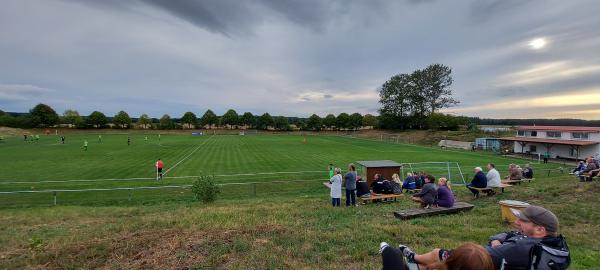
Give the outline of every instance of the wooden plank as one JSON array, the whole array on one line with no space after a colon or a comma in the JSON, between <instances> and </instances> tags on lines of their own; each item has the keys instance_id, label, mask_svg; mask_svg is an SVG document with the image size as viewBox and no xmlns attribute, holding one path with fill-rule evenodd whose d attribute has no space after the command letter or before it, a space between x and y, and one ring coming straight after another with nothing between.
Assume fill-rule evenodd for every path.
<instances>
[{"instance_id":1,"label":"wooden plank","mask_svg":"<svg viewBox=\"0 0 600 270\"><path fill-rule=\"evenodd\" d=\"M396 200L396 199L401 197L404 194L382 194L378 195L372 195L369 197L360 197L358 198L362 201L361 202L365 203L369 201L378 200L388 199L392 199Z\"/></svg>"},{"instance_id":2,"label":"wooden plank","mask_svg":"<svg viewBox=\"0 0 600 270\"><path fill-rule=\"evenodd\" d=\"M394 212L394 214L396 217L404 220L419 217L436 215L443 214L452 214L460 212L465 211L471 210L474 206L474 205L464 202L455 202L454 206L450 208L441 207L433 208L417 208L402 210Z\"/></svg>"}]
</instances>

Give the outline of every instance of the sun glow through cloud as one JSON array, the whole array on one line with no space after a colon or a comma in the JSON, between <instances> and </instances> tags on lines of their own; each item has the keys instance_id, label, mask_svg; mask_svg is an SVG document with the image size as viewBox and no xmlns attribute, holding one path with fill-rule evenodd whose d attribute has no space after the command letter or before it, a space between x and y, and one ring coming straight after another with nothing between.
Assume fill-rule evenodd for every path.
<instances>
[{"instance_id":1,"label":"sun glow through cloud","mask_svg":"<svg viewBox=\"0 0 600 270\"><path fill-rule=\"evenodd\" d=\"M545 47L547 43L546 39L544 38L536 38L532 40L529 43L530 48L534 50L539 50Z\"/></svg>"}]
</instances>

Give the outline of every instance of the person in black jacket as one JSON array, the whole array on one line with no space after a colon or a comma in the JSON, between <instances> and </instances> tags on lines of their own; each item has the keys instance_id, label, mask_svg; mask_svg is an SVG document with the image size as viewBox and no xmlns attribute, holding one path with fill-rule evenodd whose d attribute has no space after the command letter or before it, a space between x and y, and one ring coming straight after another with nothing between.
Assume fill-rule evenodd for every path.
<instances>
[{"instance_id":1,"label":"person in black jacket","mask_svg":"<svg viewBox=\"0 0 600 270\"><path fill-rule=\"evenodd\" d=\"M375 178L371 185L371 186L373 193L378 194L384 194L385 188L384 181L385 179L379 174L377 174L373 177Z\"/></svg>"},{"instance_id":2,"label":"person in black jacket","mask_svg":"<svg viewBox=\"0 0 600 270\"><path fill-rule=\"evenodd\" d=\"M482 167L475 167L474 170L475 174L471 183L467 185L467 189L468 187L475 197L479 197L479 191L475 189L473 189L470 187L483 188L487 187L487 179L485 175L482 171Z\"/></svg>"},{"instance_id":3,"label":"person in black jacket","mask_svg":"<svg viewBox=\"0 0 600 270\"><path fill-rule=\"evenodd\" d=\"M367 181L363 180L360 176L357 176L357 185L356 183L357 189L357 196L360 197L370 197L370 190Z\"/></svg>"}]
</instances>

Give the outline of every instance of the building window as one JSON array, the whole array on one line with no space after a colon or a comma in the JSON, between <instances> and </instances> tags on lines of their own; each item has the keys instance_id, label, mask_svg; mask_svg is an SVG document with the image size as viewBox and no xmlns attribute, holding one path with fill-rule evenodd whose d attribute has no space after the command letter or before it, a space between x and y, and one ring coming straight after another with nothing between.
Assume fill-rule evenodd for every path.
<instances>
[{"instance_id":1,"label":"building window","mask_svg":"<svg viewBox=\"0 0 600 270\"><path fill-rule=\"evenodd\" d=\"M547 137L552 138L560 138L561 136L561 132L555 131L548 131L546 132L547 136Z\"/></svg>"},{"instance_id":2,"label":"building window","mask_svg":"<svg viewBox=\"0 0 600 270\"><path fill-rule=\"evenodd\" d=\"M572 138L575 139L587 139L589 138L589 134L588 133L574 132L572 134Z\"/></svg>"},{"instance_id":3,"label":"building window","mask_svg":"<svg viewBox=\"0 0 600 270\"><path fill-rule=\"evenodd\" d=\"M522 130L518 130L518 131L517 135L520 136L524 136L525 134L526 133Z\"/></svg>"},{"instance_id":4,"label":"building window","mask_svg":"<svg viewBox=\"0 0 600 270\"><path fill-rule=\"evenodd\" d=\"M531 135L532 137L536 137L537 135L537 131L531 131Z\"/></svg>"},{"instance_id":5,"label":"building window","mask_svg":"<svg viewBox=\"0 0 600 270\"><path fill-rule=\"evenodd\" d=\"M532 152L532 153L537 151L536 146L534 145L530 145L529 148L530 152Z\"/></svg>"}]
</instances>

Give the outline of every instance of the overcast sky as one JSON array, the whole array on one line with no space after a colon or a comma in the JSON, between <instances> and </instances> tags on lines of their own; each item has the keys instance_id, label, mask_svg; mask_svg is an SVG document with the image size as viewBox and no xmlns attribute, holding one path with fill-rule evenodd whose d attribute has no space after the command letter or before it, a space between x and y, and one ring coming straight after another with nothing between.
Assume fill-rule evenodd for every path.
<instances>
[{"instance_id":1,"label":"overcast sky","mask_svg":"<svg viewBox=\"0 0 600 270\"><path fill-rule=\"evenodd\" d=\"M239 112L306 117L313 113L321 115L344 112L376 113L379 107L377 89L394 74L411 72L433 63L445 64L453 69L453 96L462 103L445 111L462 115L498 118L569 117L600 120L600 1L446 0L363 1L339 0L248 0L177 0L67 0L0 0L0 110L24 112L40 102L49 104L60 114L67 109L76 109L84 116L97 109L110 116L124 109L134 118L144 113L157 118L166 113L179 118L186 110L201 115L209 108L221 115L230 107Z\"/></svg>"}]
</instances>

